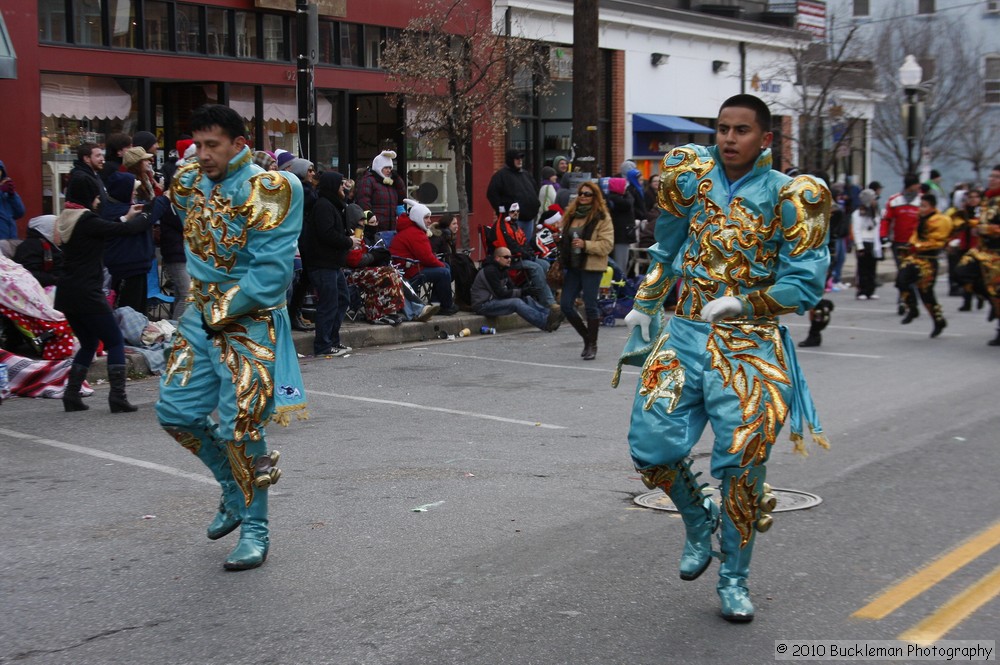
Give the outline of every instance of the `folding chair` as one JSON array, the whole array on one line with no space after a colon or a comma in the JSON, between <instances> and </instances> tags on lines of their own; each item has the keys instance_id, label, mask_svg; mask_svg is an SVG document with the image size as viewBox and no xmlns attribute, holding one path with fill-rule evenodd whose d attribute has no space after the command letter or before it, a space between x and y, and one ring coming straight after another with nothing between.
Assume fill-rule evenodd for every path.
<instances>
[{"instance_id":1,"label":"folding chair","mask_svg":"<svg viewBox=\"0 0 1000 665\"><path fill-rule=\"evenodd\" d=\"M161 280L158 263L155 259L152 262L151 268L147 275L147 317L152 321L157 321L165 318L169 318L173 304L175 300L174 296L163 293L161 286Z\"/></svg>"}]
</instances>

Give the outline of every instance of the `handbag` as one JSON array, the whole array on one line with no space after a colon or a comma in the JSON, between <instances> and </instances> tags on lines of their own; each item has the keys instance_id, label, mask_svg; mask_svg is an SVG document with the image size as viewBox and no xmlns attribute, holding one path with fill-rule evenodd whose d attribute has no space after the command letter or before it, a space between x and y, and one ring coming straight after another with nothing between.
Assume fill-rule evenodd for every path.
<instances>
[{"instance_id":1,"label":"handbag","mask_svg":"<svg viewBox=\"0 0 1000 665\"><path fill-rule=\"evenodd\" d=\"M556 258L551 264L546 274L546 280L551 289L558 289L562 287L564 282L564 270L560 259Z\"/></svg>"}]
</instances>

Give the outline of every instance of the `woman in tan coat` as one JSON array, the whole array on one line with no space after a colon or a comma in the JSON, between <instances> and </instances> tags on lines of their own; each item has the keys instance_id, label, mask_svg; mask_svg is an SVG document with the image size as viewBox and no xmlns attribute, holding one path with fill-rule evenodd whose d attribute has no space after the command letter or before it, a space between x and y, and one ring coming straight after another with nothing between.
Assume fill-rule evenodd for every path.
<instances>
[{"instance_id":1,"label":"woman in tan coat","mask_svg":"<svg viewBox=\"0 0 1000 665\"><path fill-rule=\"evenodd\" d=\"M587 181L579 185L576 197L567 207L562 223L560 253L565 275L560 304L563 314L584 340L583 360L592 360L596 357L600 315L597 301L600 282L608 264L608 256L614 247L614 231L611 217L603 196L596 182ZM587 320L585 325L575 307L575 300L581 292Z\"/></svg>"}]
</instances>

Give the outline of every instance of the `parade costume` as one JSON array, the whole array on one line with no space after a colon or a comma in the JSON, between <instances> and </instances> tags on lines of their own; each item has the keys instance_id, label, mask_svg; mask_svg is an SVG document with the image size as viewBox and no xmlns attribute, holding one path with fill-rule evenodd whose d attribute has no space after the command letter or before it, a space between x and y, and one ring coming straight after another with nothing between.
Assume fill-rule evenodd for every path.
<instances>
[{"instance_id":1,"label":"parade costume","mask_svg":"<svg viewBox=\"0 0 1000 665\"><path fill-rule=\"evenodd\" d=\"M920 217L918 225L909 241L907 250L903 251L896 283L900 293L900 299L907 311L901 323L908 324L920 315L913 289L915 288L920 299L933 319L932 338L940 335L947 323L943 316L941 305L937 302L934 292L934 285L938 272L938 255L950 239L952 228L952 221L948 217L935 210L929 215Z\"/></svg>"},{"instance_id":2,"label":"parade costume","mask_svg":"<svg viewBox=\"0 0 1000 665\"><path fill-rule=\"evenodd\" d=\"M979 222L976 228L980 242L963 256L958 267L959 279L966 284L970 284L975 293L988 300L990 304L989 321L1000 317L1000 188L985 192L980 209ZM998 322L996 337L989 342L989 346L1000 346L1000 322Z\"/></svg>"},{"instance_id":3,"label":"parade costume","mask_svg":"<svg viewBox=\"0 0 1000 665\"><path fill-rule=\"evenodd\" d=\"M687 539L681 561L681 579L694 579L710 565L711 535L721 521L718 590L724 619L749 622L754 616L746 585L755 532L767 530L775 501L765 481L765 464L781 427L789 419L796 451L804 452L802 420L807 420L815 442L827 447L787 329L777 323L779 314L806 312L821 299L829 260L827 241L831 194L823 184L806 175L793 179L771 169L771 150L763 150L748 174L729 184L718 149L691 145L675 148L663 158L658 204L662 211L655 226L656 244L649 249L653 262L635 298L634 308L651 318L649 343L634 328L620 359L613 385L617 385L623 363L642 366L632 410L629 441L633 461L648 487L660 487L675 503L686 525ZM687 457L708 423L715 433L710 474L721 481L722 513L706 499ZM700 319L704 305L728 295L742 305L742 315L713 324ZM674 315L664 325L663 302L678 278L683 284Z\"/></svg>"},{"instance_id":4,"label":"parade costume","mask_svg":"<svg viewBox=\"0 0 1000 665\"><path fill-rule=\"evenodd\" d=\"M258 566L266 559L269 543L267 490L280 476L277 451L267 453L264 428L269 419L287 425L292 411L305 418L305 397L285 302L302 221L302 189L297 177L264 170L252 163L252 154L246 147L231 160L223 180L213 182L196 163L177 169L170 192L171 202L184 222L187 264L191 279L191 304L181 317L163 377L156 409L161 427L208 466L223 490L219 511L208 530L208 538L219 538L241 525L240 541L224 563L227 569L241 570ZM218 409L218 425L209 415Z\"/></svg>"}]
</instances>

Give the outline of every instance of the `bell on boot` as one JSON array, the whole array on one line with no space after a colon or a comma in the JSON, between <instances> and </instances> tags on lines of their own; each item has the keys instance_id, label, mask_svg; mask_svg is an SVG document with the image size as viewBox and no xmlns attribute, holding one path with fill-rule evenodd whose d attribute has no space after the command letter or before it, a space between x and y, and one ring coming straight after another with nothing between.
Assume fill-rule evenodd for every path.
<instances>
[{"instance_id":1,"label":"bell on boot","mask_svg":"<svg viewBox=\"0 0 1000 665\"><path fill-rule=\"evenodd\" d=\"M109 406L111 413L120 413L133 412L137 411L137 407L129 403L125 391L127 369L125 365L108 365L108 371L109 381L111 388L109 394Z\"/></svg>"}]
</instances>

